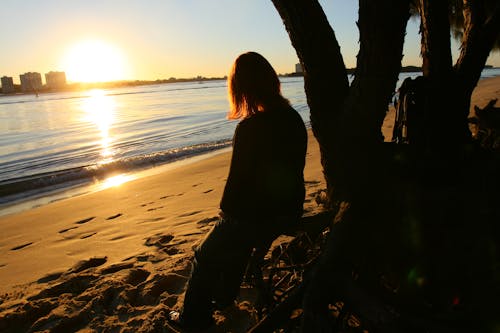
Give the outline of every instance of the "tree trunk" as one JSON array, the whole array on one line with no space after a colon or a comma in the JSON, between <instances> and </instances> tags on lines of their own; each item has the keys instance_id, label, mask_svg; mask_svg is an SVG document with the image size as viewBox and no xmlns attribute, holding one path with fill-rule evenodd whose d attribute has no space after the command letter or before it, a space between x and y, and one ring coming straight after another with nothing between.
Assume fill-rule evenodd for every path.
<instances>
[{"instance_id":1,"label":"tree trunk","mask_svg":"<svg viewBox=\"0 0 500 333\"><path fill-rule=\"evenodd\" d=\"M352 110L347 111L353 120L352 127L357 136L366 138L362 141L379 142L383 141L380 130L387 111L387 108L401 69L402 51L407 23L409 16L409 8L408 1L377 1L361 0L359 6L359 15L358 26L360 33L360 48L357 58L357 64L354 81L351 86L348 105L363 104L362 108L351 106ZM361 96L362 100L357 100Z\"/></svg>"},{"instance_id":2,"label":"tree trunk","mask_svg":"<svg viewBox=\"0 0 500 333\"><path fill-rule=\"evenodd\" d=\"M301 0L273 0L274 5L282 18L287 31L299 58L304 70L304 76L305 90L310 111L312 129L320 147L323 170L329 193L334 186L334 171L336 154L334 150L335 136L338 132L339 124L338 120L344 101L347 96L349 87L346 70L337 40L320 5L317 1Z\"/></svg>"},{"instance_id":3,"label":"tree trunk","mask_svg":"<svg viewBox=\"0 0 500 333\"><path fill-rule=\"evenodd\" d=\"M436 77L450 77L452 69L452 59L450 45L450 27L448 19L448 5L447 1L420 0L419 7L419 11L421 19L421 52L423 59L423 64L422 68L424 76L431 78Z\"/></svg>"},{"instance_id":4,"label":"tree trunk","mask_svg":"<svg viewBox=\"0 0 500 333\"><path fill-rule=\"evenodd\" d=\"M488 17L484 6L484 1L476 1L464 0L464 7L463 11L465 26L462 42L461 52L459 57L455 66L457 81L461 83L460 92L455 96L461 96L462 100L463 108L462 112L465 117L469 116L470 104L470 100L472 93L480 78L481 73L491 50L500 33L500 1L497 5L492 14Z\"/></svg>"},{"instance_id":5,"label":"tree trunk","mask_svg":"<svg viewBox=\"0 0 500 333\"><path fill-rule=\"evenodd\" d=\"M358 26L360 33L360 48L357 58L357 65L355 75L342 113L341 126L337 143L339 147L336 158L339 164L339 169L336 174L337 193L344 200L350 201L359 194L366 195L367 188L378 187L373 183L379 180L384 173L385 163L384 156L381 150L383 139L381 128L384 119L401 69L402 52L407 22L409 17L409 1L398 1L388 0L380 1L360 0L359 5L359 15Z\"/></svg>"},{"instance_id":6,"label":"tree trunk","mask_svg":"<svg viewBox=\"0 0 500 333\"><path fill-rule=\"evenodd\" d=\"M425 132L415 144L424 157L433 163L434 157L449 153L456 156L456 151L450 148L464 143L470 135L467 125L467 117L463 117L457 110L459 106L456 97L458 85L453 71L450 41L450 28L448 12L448 1L419 0L419 11L421 19L421 52L423 60L423 75L426 79L425 92L423 98L426 102L421 111L422 122L425 127Z\"/></svg>"}]
</instances>

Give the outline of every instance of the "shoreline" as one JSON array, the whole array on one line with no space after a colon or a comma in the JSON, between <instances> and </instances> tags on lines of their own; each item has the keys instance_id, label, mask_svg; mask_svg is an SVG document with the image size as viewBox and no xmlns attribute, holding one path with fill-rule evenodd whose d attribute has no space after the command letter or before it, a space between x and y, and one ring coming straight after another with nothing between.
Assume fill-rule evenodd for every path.
<instances>
[{"instance_id":1,"label":"shoreline","mask_svg":"<svg viewBox=\"0 0 500 333\"><path fill-rule=\"evenodd\" d=\"M137 179L160 173L186 165L198 162L204 159L224 153L230 150L230 147L225 147L196 155L184 157L173 161L151 166L141 169L129 171L123 171L102 179L89 180L83 184L78 184L71 186L65 186L59 189L57 188L40 192L40 194L21 198L3 204L0 210L0 218L9 215L40 207L54 202L97 192L101 191L114 186L118 186L127 182Z\"/></svg>"},{"instance_id":2,"label":"shoreline","mask_svg":"<svg viewBox=\"0 0 500 333\"><path fill-rule=\"evenodd\" d=\"M17 194L12 194L14 199L0 204L0 217L6 216L42 206L57 201L98 191L100 191L103 184L109 183L108 179L116 177L121 177L128 181L132 179L143 177L151 173L155 173L162 172L163 168L166 170L179 164L189 163L193 163L201 159L208 158L213 154L217 154L231 149L231 146L182 157L169 161L160 162L149 166L139 167L135 170L120 170L117 172L112 172L103 178L88 178L74 179L66 184L64 183L51 185L33 190L34 194L24 195L25 191ZM390 103L387 114L382 126L382 132L386 141L390 141L392 135L392 131L394 119L394 109ZM472 115L474 105L479 104L480 107L485 106L490 99L477 97L473 94L471 101L471 113ZM488 82L500 76L482 78L474 91L477 91L477 87L489 86L489 84L484 84L483 81ZM492 95L491 90L487 94ZM7 195L3 198L11 196Z\"/></svg>"}]
</instances>

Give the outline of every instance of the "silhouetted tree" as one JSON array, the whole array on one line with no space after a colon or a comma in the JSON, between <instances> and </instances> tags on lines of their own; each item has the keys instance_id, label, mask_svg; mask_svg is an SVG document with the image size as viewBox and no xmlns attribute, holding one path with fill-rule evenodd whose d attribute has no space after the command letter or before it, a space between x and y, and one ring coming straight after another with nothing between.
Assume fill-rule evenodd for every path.
<instances>
[{"instance_id":1,"label":"silhouetted tree","mask_svg":"<svg viewBox=\"0 0 500 333\"><path fill-rule=\"evenodd\" d=\"M404 303L415 312L418 305L433 315L439 314L453 325L450 330L471 329L467 325L480 320L480 331L494 325L485 319L491 312L477 305L485 294L498 295L498 287L491 291L494 267L498 267L498 239L489 232L499 232L490 222L499 215L491 209L491 202L498 199L498 178L494 178L494 186L484 186L466 176L467 172L480 173L491 169L493 164L474 148L467 120L469 114L471 94L479 79L489 53L499 39L500 23L500 1L472 0L455 1L359 0L359 21L360 45L354 79L350 85L340 48L334 32L317 0L272 0L281 17L304 70L304 81L313 132L319 143L330 208L337 213L336 222L326 253L314 275L315 282L306 295L304 306L306 330L312 331L325 329L325 307L333 294L350 304L373 325L388 319L390 313L377 300L362 291L361 282L352 283L353 266L374 277L384 271L398 275L400 288L398 304ZM417 139L405 148L382 142L381 127L400 72L403 46L407 22L413 10L421 16L422 86L420 92L419 126ZM450 45L450 17L458 17L461 10L463 31L461 53L453 66ZM446 331L445 327L432 326L421 322L421 329ZM465 298L468 302L465 310L457 309ZM420 278L409 281L410 273ZM454 321L461 313L460 324ZM321 288L328 288L330 292L322 292Z\"/></svg>"},{"instance_id":2,"label":"silhouetted tree","mask_svg":"<svg viewBox=\"0 0 500 333\"><path fill-rule=\"evenodd\" d=\"M330 192L336 190L335 200L345 200L358 191L353 186L353 181L361 185L365 179L364 167L350 159L366 159L370 155L376 154L371 148L382 141L380 128L386 113L388 104L395 87L401 66L402 51L407 22L409 15L409 1L361 1L359 11L360 47L354 81L349 87L347 73L336 37L318 1L295 1L273 1L281 16L304 70L305 89L310 110L312 128L321 148L324 173ZM338 162L349 158L349 163ZM359 155L359 148L365 153Z\"/></svg>"}]
</instances>

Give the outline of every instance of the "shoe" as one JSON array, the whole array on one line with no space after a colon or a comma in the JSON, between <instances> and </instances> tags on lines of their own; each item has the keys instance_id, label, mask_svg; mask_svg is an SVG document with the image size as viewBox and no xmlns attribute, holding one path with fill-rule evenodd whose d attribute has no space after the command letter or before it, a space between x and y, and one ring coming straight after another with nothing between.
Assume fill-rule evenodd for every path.
<instances>
[{"instance_id":1,"label":"shoe","mask_svg":"<svg viewBox=\"0 0 500 333\"><path fill-rule=\"evenodd\" d=\"M173 310L168 313L167 320L170 327L176 331L188 333L203 332L209 329L213 326L215 322L212 317L209 320L201 322L188 323L182 320L182 314L178 311Z\"/></svg>"}]
</instances>

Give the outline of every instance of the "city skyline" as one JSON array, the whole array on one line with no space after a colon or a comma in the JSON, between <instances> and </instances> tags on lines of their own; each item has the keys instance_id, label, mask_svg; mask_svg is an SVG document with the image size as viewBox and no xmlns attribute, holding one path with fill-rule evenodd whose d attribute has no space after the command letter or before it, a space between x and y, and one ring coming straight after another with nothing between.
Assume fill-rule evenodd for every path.
<instances>
[{"instance_id":1,"label":"city skyline","mask_svg":"<svg viewBox=\"0 0 500 333\"><path fill-rule=\"evenodd\" d=\"M43 75L40 73L35 71L23 73L18 75L19 80L19 84L14 83L13 77L9 76L1 76L1 93L7 94L19 92L28 93L38 93L41 89L48 90L56 90L64 88L67 86L66 77L66 73L63 71L50 71ZM45 77L45 83L43 83L42 77Z\"/></svg>"},{"instance_id":2,"label":"city skyline","mask_svg":"<svg viewBox=\"0 0 500 333\"><path fill-rule=\"evenodd\" d=\"M0 65L0 76L9 76L15 78L14 83L19 84L19 73L59 71L66 72L68 82L81 82L131 80L150 80L175 78L206 77L222 77L226 75L234 58L241 53L251 50L261 53L269 60L278 73L292 73L298 59L281 20L271 1L232 0L218 0L216 4L195 0L183 1L175 0L169 1L151 0L146 3L128 0L112 0L101 2L95 0L63 2L52 0L43 1L27 0L20 3L13 0L8 0L1 6L0 19L2 58ZM322 0L321 3L339 42L346 67L355 68L359 37L356 25L357 15L357 1L335 0ZM403 66L421 66L419 20L409 19L404 49ZM493 52L486 63L500 68L500 53ZM459 43L452 39L452 46L454 61L458 57Z\"/></svg>"}]
</instances>

